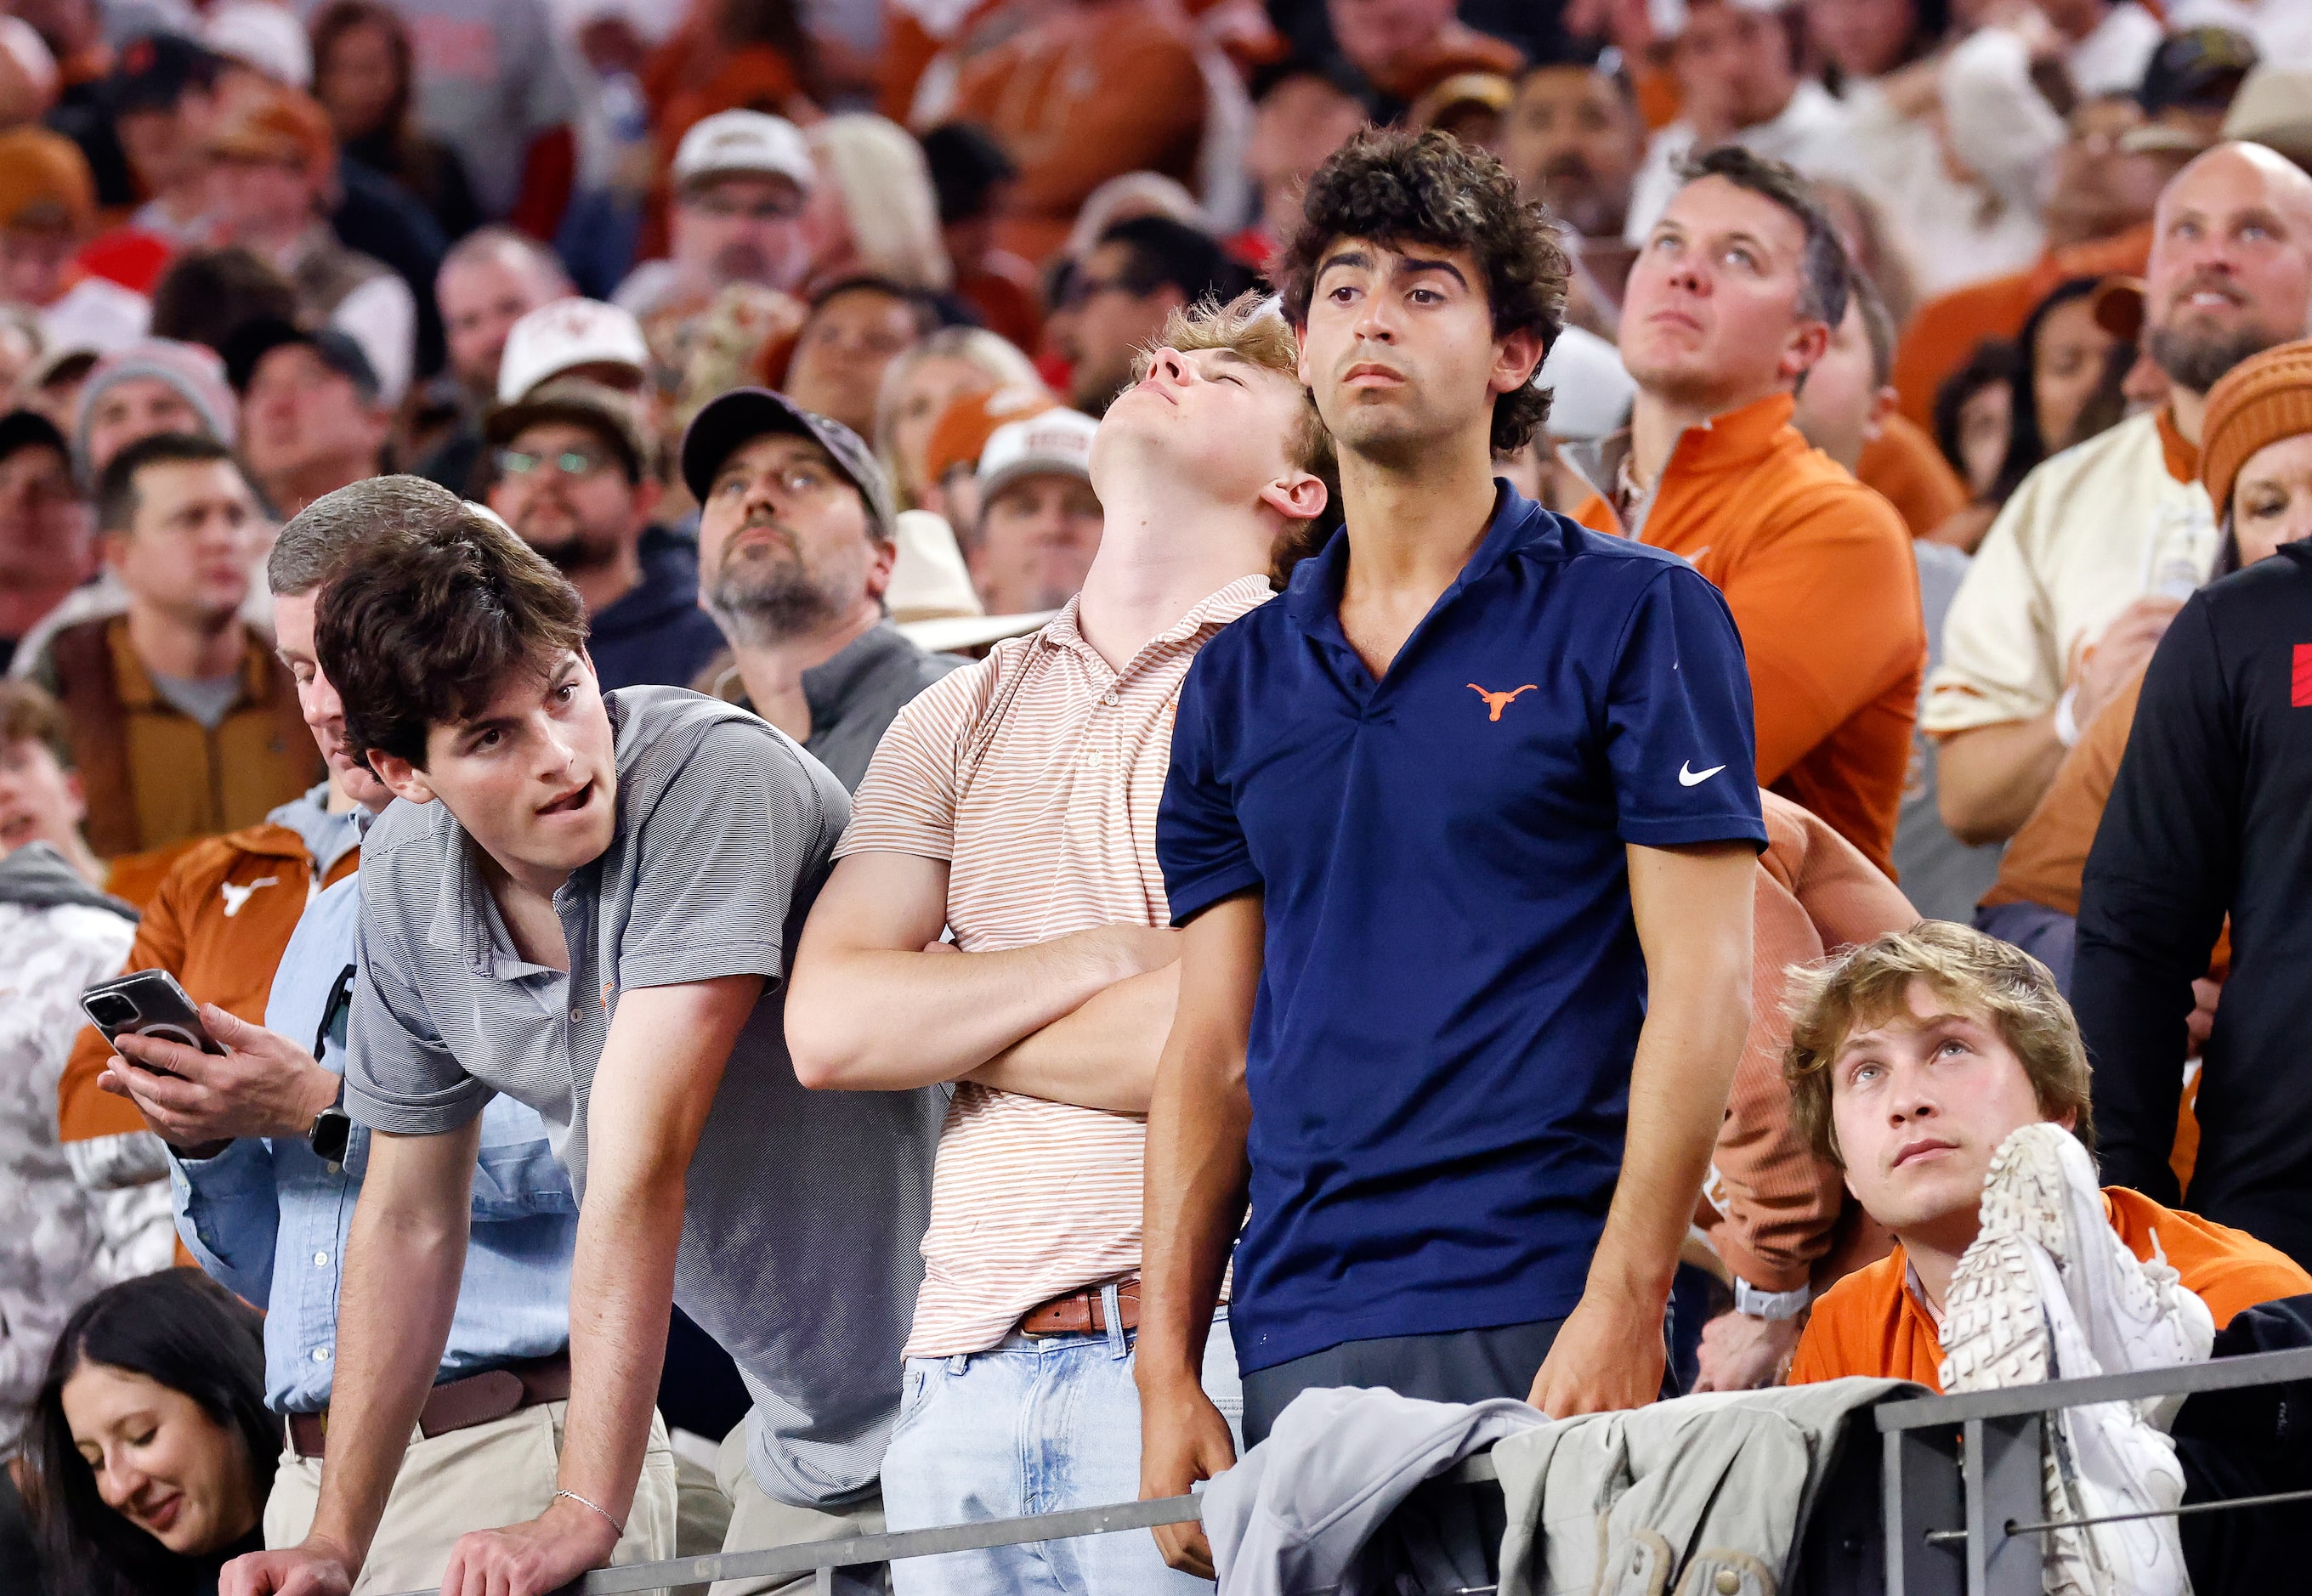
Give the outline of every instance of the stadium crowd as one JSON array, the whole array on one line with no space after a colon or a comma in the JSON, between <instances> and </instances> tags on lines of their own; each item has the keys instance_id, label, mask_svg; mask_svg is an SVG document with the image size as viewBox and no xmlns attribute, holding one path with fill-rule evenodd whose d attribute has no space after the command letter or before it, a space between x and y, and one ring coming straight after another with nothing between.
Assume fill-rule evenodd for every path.
<instances>
[{"instance_id":1,"label":"stadium crowd","mask_svg":"<svg viewBox=\"0 0 2312 1596\"><path fill-rule=\"evenodd\" d=\"M591 1567L1177 1495L1226 1470L1303 1391L1342 1385L1588 1415L1675 1397L1873 1374L1955 1391L2312 1343L2312 62L2303 0L0 0L0 1589L36 1594L543 1596ZM2050 1515L2135 1519L2046 1537L2050 1592L2269 1592L2301 1575L2285 1512L2159 1517L2180 1503L2312 1488L2312 1446L2283 1391L2069 1414L2043 1459ZM1182 1527L893 1563L875 1589L1108 1595L1210 1588L1213 1548ZM198 1010L171 1031L165 981L105 1011L87 988L161 971Z\"/></svg>"}]
</instances>

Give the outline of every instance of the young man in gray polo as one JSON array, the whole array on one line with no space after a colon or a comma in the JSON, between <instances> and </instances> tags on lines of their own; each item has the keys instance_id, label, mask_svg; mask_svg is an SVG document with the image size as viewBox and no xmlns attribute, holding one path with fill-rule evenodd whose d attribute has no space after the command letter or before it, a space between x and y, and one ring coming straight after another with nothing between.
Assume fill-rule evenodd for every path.
<instances>
[{"instance_id":1,"label":"young man in gray polo","mask_svg":"<svg viewBox=\"0 0 2312 1596\"><path fill-rule=\"evenodd\" d=\"M239 1559L221 1582L226 1596L343 1592L361 1562L439 1353L457 1286L476 1150L478 1110L500 1091L538 1109L582 1199L571 1293L572 1389L556 1498L541 1518L461 1539L443 1580L448 1596L541 1596L606 1561L632 1502L673 1300L732 1354L754 1397L728 1546L756 1547L880 1530L879 1468L894 1413L941 1102L938 1093L809 1094L798 1085L782 1038L785 962L848 813L842 787L786 737L742 710L667 688L600 693L584 650L584 609L566 580L495 520L461 506L436 526L354 558L325 593L316 625L320 664L343 697L348 738L401 800L373 825L365 847L362 973L355 1001L346 1106L377 1132L346 1253L330 1449L312 1531L302 1547Z\"/></svg>"}]
</instances>

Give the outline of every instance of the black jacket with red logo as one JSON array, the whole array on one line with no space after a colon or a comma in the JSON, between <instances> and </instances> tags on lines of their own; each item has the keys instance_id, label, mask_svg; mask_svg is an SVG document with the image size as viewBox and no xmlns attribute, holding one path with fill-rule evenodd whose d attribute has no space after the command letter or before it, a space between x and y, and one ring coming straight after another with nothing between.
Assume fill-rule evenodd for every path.
<instances>
[{"instance_id":1,"label":"black jacket with red logo","mask_svg":"<svg viewBox=\"0 0 2312 1596\"><path fill-rule=\"evenodd\" d=\"M2178 613L2151 660L2123 763L2084 871L2072 995L2094 1066L2093 1101L2105 1178L2173 1205L2180 1200L2168 1159L2174 1138L2192 980L2205 971L2224 916L2230 915L2232 962L2206 1051L2196 1107L2202 1139L2185 1208L2253 1234L2312 1266L2312 542L2300 542L2195 594Z\"/></svg>"}]
</instances>

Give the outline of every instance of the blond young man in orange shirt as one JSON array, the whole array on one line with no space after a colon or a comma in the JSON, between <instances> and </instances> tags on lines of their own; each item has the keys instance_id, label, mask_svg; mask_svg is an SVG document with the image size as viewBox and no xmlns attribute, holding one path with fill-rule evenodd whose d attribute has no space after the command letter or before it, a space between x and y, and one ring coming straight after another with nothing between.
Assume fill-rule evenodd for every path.
<instances>
[{"instance_id":1,"label":"blond young man in orange shirt","mask_svg":"<svg viewBox=\"0 0 2312 1596\"><path fill-rule=\"evenodd\" d=\"M2312 1276L2252 1235L2164 1208L2132 1190L2095 1185L2088 1063L2075 1019L2045 966L2009 944L1949 922L1926 921L1880 938L1817 970L1799 987L1787 1061L1794 1122L1819 1156L1839 1164L1862 1208L1896 1234L1890 1256L1839 1281L1815 1305L1791 1369L1793 1384L1857 1375L1902 1378L1955 1391L2150 1368L2312 1340ZM2229 1401L2222 1409L2162 1416L2121 1403L2065 1411L2046 1461L2050 1518L2171 1509L2185 1496L2240 1496L2296 1487L2311 1465L2288 1435L2282 1400ZM2228 1590L2275 1549L2249 1514L2185 1520L2181 1564L2176 1519L2156 1518L2050 1538L2049 1591Z\"/></svg>"}]
</instances>

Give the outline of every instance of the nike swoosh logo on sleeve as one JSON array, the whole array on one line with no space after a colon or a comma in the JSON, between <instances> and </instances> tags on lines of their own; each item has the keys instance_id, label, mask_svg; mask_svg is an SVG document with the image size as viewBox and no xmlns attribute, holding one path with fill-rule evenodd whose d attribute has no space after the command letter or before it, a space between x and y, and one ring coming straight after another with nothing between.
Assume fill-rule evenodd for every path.
<instances>
[{"instance_id":1,"label":"nike swoosh logo on sleeve","mask_svg":"<svg viewBox=\"0 0 2312 1596\"><path fill-rule=\"evenodd\" d=\"M1726 767L1722 763L1699 772L1691 771L1690 762L1682 762L1681 768L1677 776L1681 786L1690 788L1719 773Z\"/></svg>"}]
</instances>

